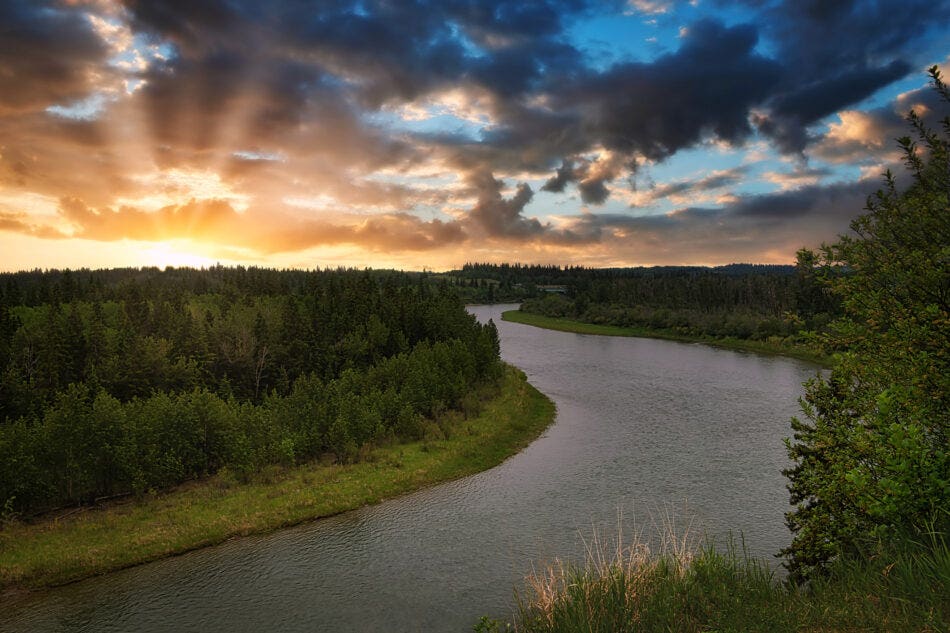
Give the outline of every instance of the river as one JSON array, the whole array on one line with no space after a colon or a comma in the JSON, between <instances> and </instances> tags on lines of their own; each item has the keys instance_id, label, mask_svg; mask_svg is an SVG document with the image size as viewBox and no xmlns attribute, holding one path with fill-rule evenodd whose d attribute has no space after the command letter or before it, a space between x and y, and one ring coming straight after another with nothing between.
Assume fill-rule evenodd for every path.
<instances>
[{"instance_id":1,"label":"river","mask_svg":"<svg viewBox=\"0 0 950 633\"><path fill-rule=\"evenodd\" d=\"M468 632L480 616L507 617L514 607L513 591L535 564L556 557L580 560L595 532L617 534L618 513L628 533L641 528L648 539L662 515L673 507L679 525L723 542L740 531L750 553L769 558L791 540L782 520L789 503L782 470L787 464L782 438L789 434L788 419L796 414L801 385L818 368L797 360L652 339L603 337L551 331L500 321L501 311L516 307L497 305L470 308L482 322L492 317L499 328L503 358L525 371L531 383L554 400L559 410L555 423L528 448L494 469L376 505L268 535L237 539L220 545L37 594L0 608L0 631L228 632L255 631Z\"/></svg>"}]
</instances>

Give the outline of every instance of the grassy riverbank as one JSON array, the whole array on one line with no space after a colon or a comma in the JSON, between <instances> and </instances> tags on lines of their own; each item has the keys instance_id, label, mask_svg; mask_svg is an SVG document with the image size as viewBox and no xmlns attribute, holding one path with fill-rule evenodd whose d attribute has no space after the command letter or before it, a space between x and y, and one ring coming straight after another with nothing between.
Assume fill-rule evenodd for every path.
<instances>
[{"instance_id":1,"label":"grassy riverbank","mask_svg":"<svg viewBox=\"0 0 950 633\"><path fill-rule=\"evenodd\" d=\"M641 543L607 552L594 549L586 565L574 567L556 562L531 574L520 592L513 630L523 633L571 633L578 631L613 633L661 631L695 632L706 631L754 631L784 633L847 631L933 632L950 630L950 551L943 535L931 535L927 543L890 544L864 557L839 561L831 567L829 575L801 588L778 582L765 562L744 556L733 547L722 551L709 546L684 548L681 541L655 555ZM477 631L500 633L502 624L484 618Z\"/></svg>"},{"instance_id":2,"label":"grassy riverbank","mask_svg":"<svg viewBox=\"0 0 950 633\"><path fill-rule=\"evenodd\" d=\"M311 465L266 471L247 484L239 483L226 473L161 494L103 508L78 511L66 516L50 517L34 522L9 522L0 529L0 588L30 588L56 585L219 543L232 537L270 531L374 503L439 482L472 474L496 466L536 438L554 420L554 403L527 383L524 373L507 366L500 390L489 394L480 415L467 419L452 413L441 419L432 439L365 450L362 462L346 465Z\"/></svg>"},{"instance_id":3,"label":"grassy riverbank","mask_svg":"<svg viewBox=\"0 0 950 633\"><path fill-rule=\"evenodd\" d=\"M779 342L761 341L728 337L720 338L708 336L692 336L671 331L639 327L624 327L609 325L594 324L534 314L512 309L502 314L502 320L549 329L584 334L615 336L655 338L683 342L696 342L728 349L787 356L827 366L831 364L830 358L807 347L790 345Z\"/></svg>"}]
</instances>

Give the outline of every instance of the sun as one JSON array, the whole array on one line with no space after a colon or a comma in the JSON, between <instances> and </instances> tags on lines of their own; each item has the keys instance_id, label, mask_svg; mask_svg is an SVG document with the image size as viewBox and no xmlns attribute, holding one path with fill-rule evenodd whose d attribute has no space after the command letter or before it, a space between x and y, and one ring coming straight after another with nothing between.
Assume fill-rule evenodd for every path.
<instances>
[{"instance_id":1,"label":"sun","mask_svg":"<svg viewBox=\"0 0 950 633\"><path fill-rule=\"evenodd\" d=\"M143 251L144 259L147 266L153 266L161 268L177 267L204 268L214 266L217 262L213 259L186 249L194 247L189 242L182 240L175 240L157 243Z\"/></svg>"}]
</instances>

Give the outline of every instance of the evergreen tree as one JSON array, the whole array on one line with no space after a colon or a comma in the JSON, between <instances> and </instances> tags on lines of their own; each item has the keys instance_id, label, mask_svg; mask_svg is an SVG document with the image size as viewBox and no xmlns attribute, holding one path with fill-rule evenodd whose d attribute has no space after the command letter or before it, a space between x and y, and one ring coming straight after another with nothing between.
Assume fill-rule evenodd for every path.
<instances>
[{"instance_id":1,"label":"evergreen tree","mask_svg":"<svg viewBox=\"0 0 950 633\"><path fill-rule=\"evenodd\" d=\"M817 262L844 270L829 282L844 304L845 316L835 323L830 343L846 350L828 378L818 377L807 383L803 404L804 420L793 419L794 439L786 442L795 466L786 471L794 509L786 518L795 538L785 552L793 578L804 579L822 571L835 557L857 554L872 539L888 539L935 527L945 529L950 523L950 203L950 117L944 118L942 134L929 130L913 112L907 117L920 140L899 139L913 183L902 192L889 172L885 177L885 187L869 198L866 214L851 223L855 234L823 248ZM930 71L935 88L949 104L950 95L935 66Z\"/></svg>"}]
</instances>

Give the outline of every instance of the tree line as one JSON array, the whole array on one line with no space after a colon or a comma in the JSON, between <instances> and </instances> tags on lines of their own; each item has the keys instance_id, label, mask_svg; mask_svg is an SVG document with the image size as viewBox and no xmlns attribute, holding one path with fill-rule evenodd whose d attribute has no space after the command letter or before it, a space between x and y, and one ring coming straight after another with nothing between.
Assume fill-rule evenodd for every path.
<instances>
[{"instance_id":1,"label":"tree line","mask_svg":"<svg viewBox=\"0 0 950 633\"><path fill-rule=\"evenodd\" d=\"M837 300L819 284L813 267L801 262L797 267L740 265L712 268L688 267L669 267L592 272L570 278L562 291L546 292L522 303L521 310L552 317L564 317L589 323L657 329L693 336L733 337L754 340L777 339L788 342L796 340L805 332L822 329L838 312Z\"/></svg>"}]
</instances>

